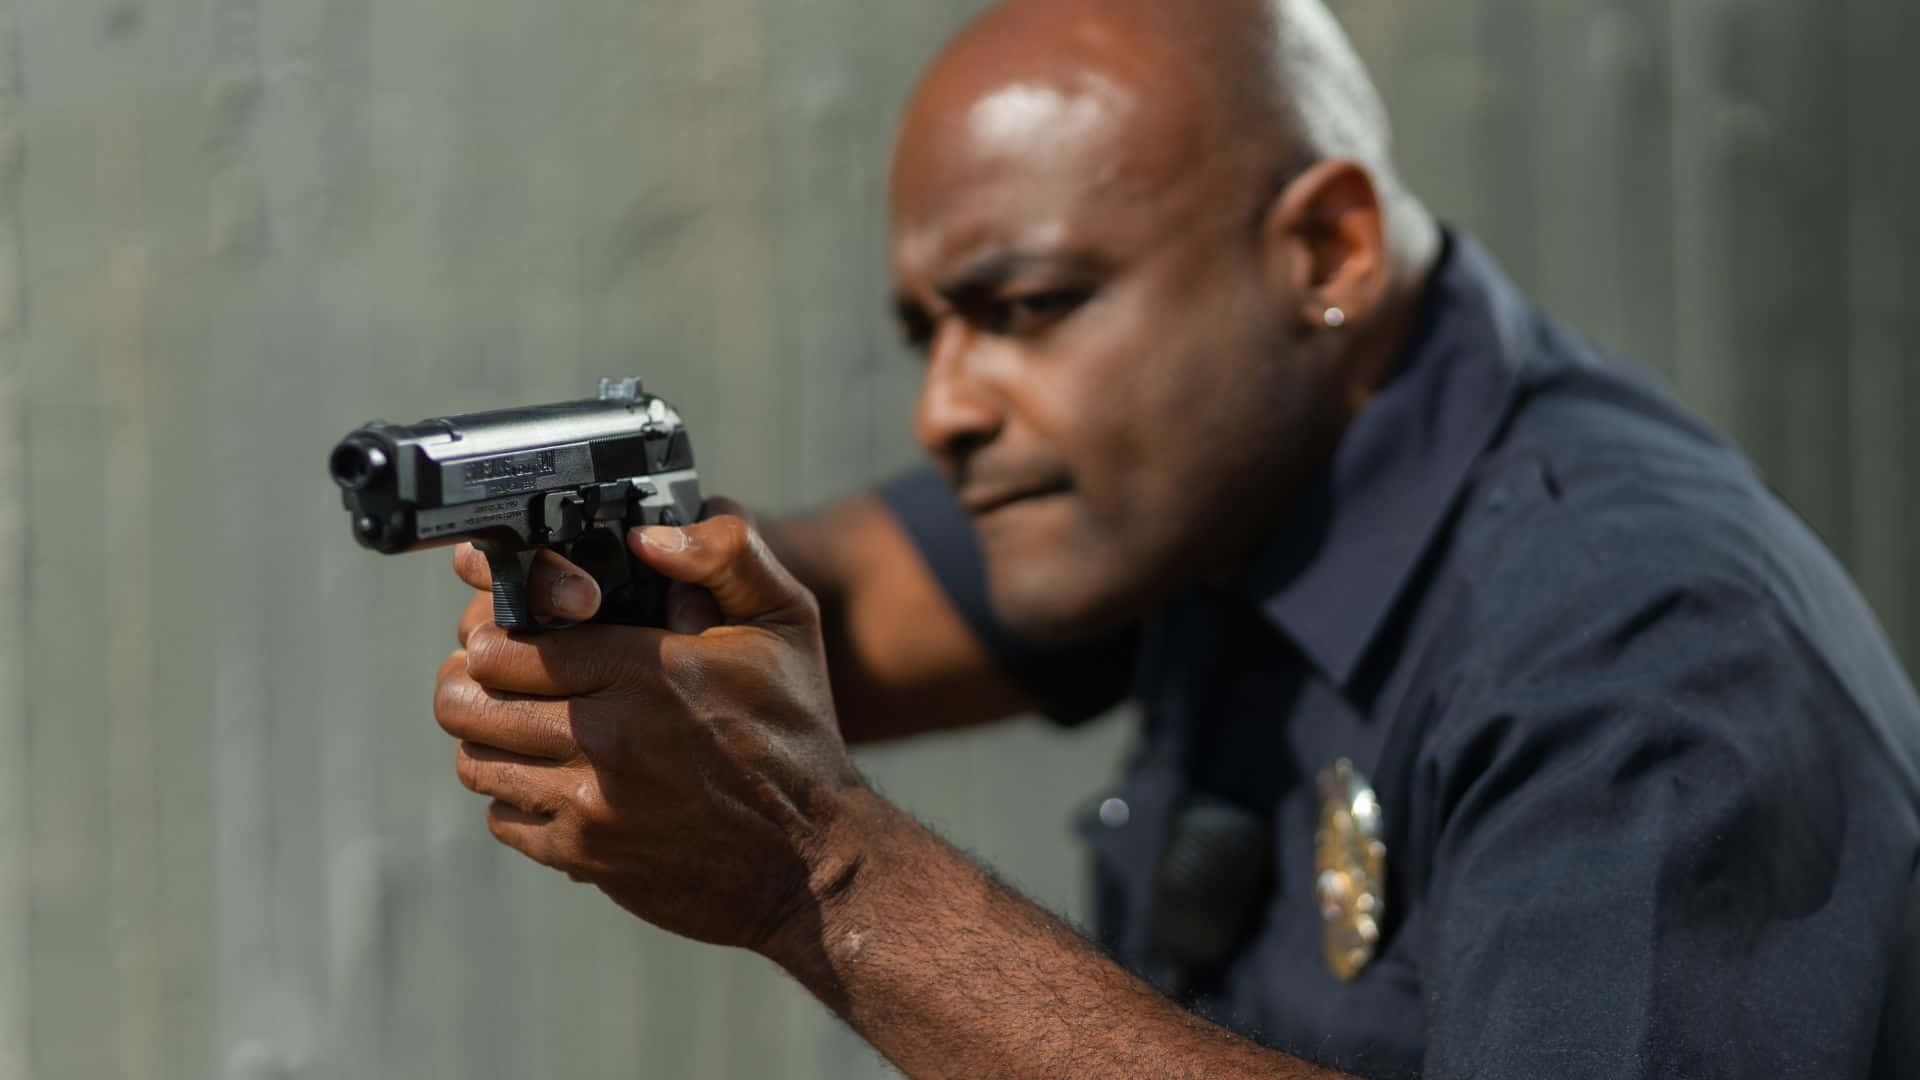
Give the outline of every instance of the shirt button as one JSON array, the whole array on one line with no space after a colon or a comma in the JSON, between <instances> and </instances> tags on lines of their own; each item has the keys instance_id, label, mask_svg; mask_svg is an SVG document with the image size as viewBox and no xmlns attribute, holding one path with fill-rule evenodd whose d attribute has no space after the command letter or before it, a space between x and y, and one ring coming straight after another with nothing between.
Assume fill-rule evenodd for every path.
<instances>
[{"instance_id":1,"label":"shirt button","mask_svg":"<svg viewBox=\"0 0 1920 1080\"><path fill-rule=\"evenodd\" d=\"M1121 798L1109 798L1102 802L1098 809L1099 820L1107 827L1117 829L1125 826L1130 821L1131 813L1129 805Z\"/></svg>"}]
</instances>

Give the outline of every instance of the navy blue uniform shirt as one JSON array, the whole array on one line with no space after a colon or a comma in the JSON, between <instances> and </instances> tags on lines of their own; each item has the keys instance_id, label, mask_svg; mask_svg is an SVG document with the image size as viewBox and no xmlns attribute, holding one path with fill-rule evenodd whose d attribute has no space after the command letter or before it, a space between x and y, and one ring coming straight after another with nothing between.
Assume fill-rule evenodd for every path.
<instances>
[{"instance_id":1,"label":"navy blue uniform shirt","mask_svg":"<svg viewBox=\"0 0 1920 1080\"><path fill-rule=\"evenodd\" d=\"M1145 729L1107 812L1080 823L1095 852L1097 935L1116 957L1208 1015L1267 1044L1359 1075L1466 1077L1920 1077L1920 703L1864 603L1835 561L1737 454L1640 376L1539 315L1472 240L1455 235L1429 289L1419 332L1395 374L1347 433L1328 471L1288 513L1237 587L1187 595L1122 639L1061 653L1029 650L993 620L969 523L931 471L909 474L883 492L966 617L1003 666L1058 721L1077 722L1130 694L1141 703ZM1382 938L1372 961L1349 983L1328 971L1315 892L1316 774L1336 758L1351 759L1378 793L1388 865ZM1164 928L1194 913L1165 910L1168 837L1188 807L1227 804L1262 825L1250 913L1230 950L1212 961L1167 956Z\"/></svg>"}]
</instances>

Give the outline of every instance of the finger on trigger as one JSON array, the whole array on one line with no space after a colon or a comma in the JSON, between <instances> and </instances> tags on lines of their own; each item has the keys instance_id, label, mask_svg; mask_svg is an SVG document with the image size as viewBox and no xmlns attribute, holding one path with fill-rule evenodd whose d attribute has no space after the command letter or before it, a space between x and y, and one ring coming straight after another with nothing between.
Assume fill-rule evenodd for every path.
<instances>
[{"instance_id":1,"label":"finger on trigger","mask_svg":"<svg viewBox=\"0 0 1920 1080\"><path fill-rule=\"evenodd\" d=\"M529 590L534 614L580 622L588 621L597 613L602 597L599 585L591 575L551 550L541 550L529 572Z\"/></svg>"},{"instance_id":2,"label":"finger on trigger","mask_svg":"<svg viewBox=\"0 0 1920 1080\"><path fill-rule=\"evenodd\" d=\"M676 634L698 635L725 622L725 618L713 596L704 588L682 582L672 582L669 587L666 604L668 630Z\"/></svg>"}]
</instances>

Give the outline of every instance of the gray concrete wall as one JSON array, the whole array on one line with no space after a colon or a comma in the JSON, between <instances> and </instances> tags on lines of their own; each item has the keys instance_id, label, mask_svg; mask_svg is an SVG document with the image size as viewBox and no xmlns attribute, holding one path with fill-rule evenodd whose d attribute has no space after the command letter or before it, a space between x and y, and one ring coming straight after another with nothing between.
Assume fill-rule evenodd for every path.
<instances>
[{"instance_id":1,"label":"gray concrete wall","mask_svg":"<svg viewBox=\"0 0 1920 1080\"><path fill-rule=\"evenodd\" d=\"M895 108L918 65L975 0L462 0L0 0L0 1078L854 1077L887 1075L877 1058L762 962L672 941L492 843L427 704L462 592L436 557L382 561L353 547L318 462L351 424L574 396L601 373L637 371L684 407L713 486L772 512L879 478L912 458L907 415L917 375L885 317L881 170ZM1916 407L1920 409L1920 224L1910 51L1920 9L1874 0L1340 1L1399 119L1404 170L1450 220L1477 229L1546 302L1592 336L1645 358L1736 436L1850 564L1910 658L1920 649ZM1099 790L1126 735L1119 722L1070 738L1025 726L866 756L882 787L1056 909L1080 911L1080 859L1063 826L1068 808Z\"/></svg>"}]
</instances>

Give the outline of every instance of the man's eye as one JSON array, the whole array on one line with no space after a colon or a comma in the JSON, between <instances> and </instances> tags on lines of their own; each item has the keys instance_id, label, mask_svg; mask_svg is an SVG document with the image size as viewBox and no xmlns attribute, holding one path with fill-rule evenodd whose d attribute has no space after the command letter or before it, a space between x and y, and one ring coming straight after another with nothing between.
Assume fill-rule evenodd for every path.
<instances>
[{"instance_id":1,"label":"man's eye","mask_svg":"<svg viewBox=\"0 0 1920 1080\"><path fill-rule=\"evenodd\" d=\"M923 352L930 346L934 331L934 320L926 314L917 310L901 310L898 314L898 320L904 344L914 351Z\"/></svg>"},{"instance_id":2,"label":"man's eye","mask_svg":"<svg viewBox=\"0 0 1920 1080\"><path fill-rule=\"evenodd\" d=\"M996 335L1017 336L1042 330L1070 314L1085 302L1089 295L1086 291L1061 289L1004 297L989 304L983 328Z\"/></svg>"}]
</instances>

